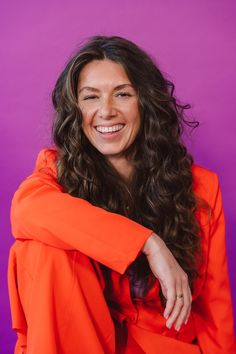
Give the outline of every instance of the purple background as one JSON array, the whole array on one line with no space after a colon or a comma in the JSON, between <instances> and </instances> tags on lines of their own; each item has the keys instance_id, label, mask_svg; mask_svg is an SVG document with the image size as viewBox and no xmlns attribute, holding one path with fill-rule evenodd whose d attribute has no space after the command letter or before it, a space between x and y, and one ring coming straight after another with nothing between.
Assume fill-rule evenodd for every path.
<instances>
[{"instance_id":1,"label":"purple background","mask_svg":"<svg viewBox=\"0 0 236 354\"><path fill-rule=\"evenodd\" d=\"M170 0L154 1L62 1L6 1L0 4L1 47L3 60L1 66L1 179L1 238L0 257L1 300L0 349L1 353L8 354L13 353L15 337L11 327L6 278L8 252L13 240L10 229L9 214L10 202L14 192L21 181L32 172L38 152L41 148L50 144L51 109L50 94L56 79L66 61L81 41L92 35L99 34L124 36L138 44L155 57L163 73L176 84L176 96L194 107L187 113L201 122L201 126L185 140L197 163L218 173L221 186L227 226L227 247L230 276L234 305L236 309L235 254L235 242L234 203L236 198L235 147L235 105L236 21L236 4L234 0L222 1L216 0L194 1L184 0L175 2Z\"/></svg>"}]
</instances>

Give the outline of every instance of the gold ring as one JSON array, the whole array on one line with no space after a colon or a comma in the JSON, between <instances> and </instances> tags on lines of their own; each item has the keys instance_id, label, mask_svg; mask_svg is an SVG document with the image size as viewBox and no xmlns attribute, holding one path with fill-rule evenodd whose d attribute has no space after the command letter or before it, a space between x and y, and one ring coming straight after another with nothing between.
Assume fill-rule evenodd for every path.
<instances>
[{"instance_id":1,"label":"gold ring","mask_svg":"<svg viewBox=\"0 0 236 354\"><path fill-rule=\"evenodd\" d=\"M183 294L178 294L180 295L176 295L176 298L183 298Z\"/></svg>"}]
</instances>

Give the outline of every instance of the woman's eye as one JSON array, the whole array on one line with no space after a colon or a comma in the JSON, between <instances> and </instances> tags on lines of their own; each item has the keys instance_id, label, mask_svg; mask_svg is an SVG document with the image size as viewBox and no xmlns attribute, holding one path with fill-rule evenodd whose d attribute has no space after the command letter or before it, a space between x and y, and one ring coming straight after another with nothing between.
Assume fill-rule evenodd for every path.
<instances>
[{"instance_id":1,"label":"woman's eye","mask_svg":"<svg viewBox=\"0 0 236 354\"><path fill-rule=\"evenodd\" d=\"M84 98L84 100L93 99L97 97L98 96L88 96Z\"/></svg>"},{"instance_id":2,"label":"woman's eye","mask_svg":"<svg viewBox=\"0 0 236 354\"><path fill-rule=\"evenodd\" d=\"M123 97L127 96L131 96L129 93L125 92L121 92L116 95L119 96L119 95Z\"/></svg>"}]
</instances>

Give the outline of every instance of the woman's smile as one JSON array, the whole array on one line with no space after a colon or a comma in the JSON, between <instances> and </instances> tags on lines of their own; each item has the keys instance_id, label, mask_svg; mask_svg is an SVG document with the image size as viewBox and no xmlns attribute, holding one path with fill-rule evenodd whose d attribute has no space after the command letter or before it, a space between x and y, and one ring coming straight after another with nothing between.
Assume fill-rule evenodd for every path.
<instances>
[{"instance_id":1,"label":"woman's smile","mask_svg":"<svg viewBox=\"0 0 236 354\"><path fill-rule=\"evenodd\" d=\"M95 127L96 132L98 133L101 138L106 139L113 139L120 136L122 134L125 127L125 125L123 124L114 124L116 125L108 126L104 126L100 125Z\"/></svg>"},{"instance_id":2,"label":"woman's smile","mask_svg":"<svg viewBox=\"0 0 236 354\"><path fill-rule=\"evenodd\" d=\"M124 126L124 124L114 124L116 125L109 126L105 126L101 125L95 126L95 129L100 132L103 133L107 133L120 131Z\"/></svg>"}]
</instances>

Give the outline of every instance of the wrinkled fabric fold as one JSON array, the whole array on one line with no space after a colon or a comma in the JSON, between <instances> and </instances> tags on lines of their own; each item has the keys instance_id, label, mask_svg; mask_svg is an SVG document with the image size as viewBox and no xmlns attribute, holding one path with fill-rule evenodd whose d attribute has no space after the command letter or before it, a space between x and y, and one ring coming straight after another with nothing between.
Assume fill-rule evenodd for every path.
<instances>
[{"instance_id":1,"label":"wrinkled fabric fold","mask_svg":"<svg viewBox=\"0 0 236 354\"><path fill-rule=\"evenodd\" d=\"M202 354L198 346L194 344L183 342L179 340L172 338L138 327L137 325L129 324L128 329L128 335L132 337L131 344L134 340L138 344L143 351L143 353L154 354L161 353L162 351L166 354Z\"/></svg>"}]
</instances>

